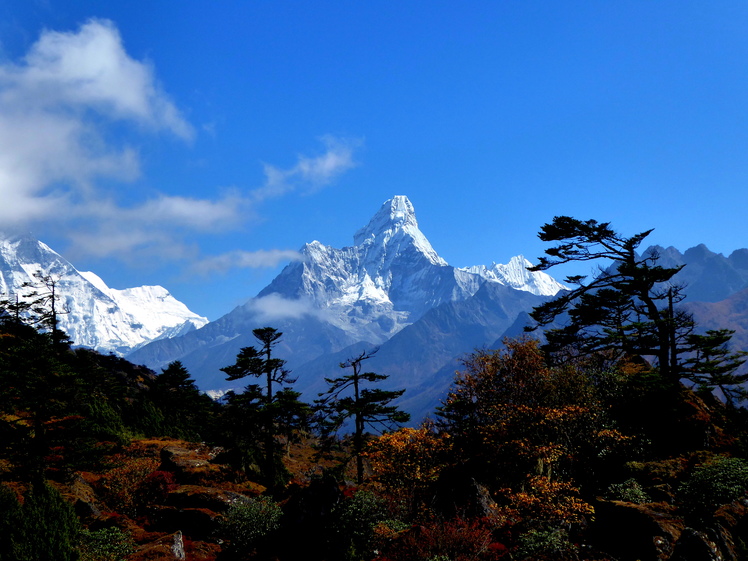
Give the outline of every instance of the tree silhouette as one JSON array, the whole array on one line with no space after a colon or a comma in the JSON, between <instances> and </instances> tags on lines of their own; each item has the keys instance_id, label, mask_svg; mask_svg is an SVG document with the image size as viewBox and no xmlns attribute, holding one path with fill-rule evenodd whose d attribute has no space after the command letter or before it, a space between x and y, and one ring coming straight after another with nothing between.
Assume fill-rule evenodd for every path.
<instances>
[{"instance_id":1,"label":"tree silhouette","mask_svg":"<svg viewBox=\"0 0 748 561\"><path fill-rule=\"evenodd\" d=\"M348 419L353 419L354 424L353 441L353 453L356 459L357 479L358 483L362 483L364 478L363 453L365 431L367 427L377 430L394 428L398 424L407 422L410 418L409 414L400 410L390 403L402 395L405 390L392 391L364 388L363 384L381 382L389 376L366 372L361 372L363 362L373 357L377 350L369 352L364 351L359 355L339 364L342 369L350 368L352 373L336 378L324 378L330 387L326 392L318 394L321 399L315 401L320 418L320 427L324 435L336 434Z\"/></svg>"},{"instance_id":2,"label":"tree silhouette","mask_svg":"<svg viewBox=\"0 0 748 561\"><path fill-rule=\"evenodd\" d=\"M22 284L19 291L8 295L0 301L0 307L5 313L5 320L17 323L23 323L47 330L51 333L53 343L55 347L69 343L68 337L59 327L59 316L71 313L67 303L62 300L59 289L60 288L61 277L44 273L38 269L34 274L35 282L28 281Z\"/></svg>"},{"instance_id":3,"label":"tree silhouette","mask_svg":"<svg viewBox=\"0 0 748 561\"><path fill-rule=\"evenodd\" d=\"M693 334L689 336L689 342L695 355L685 361L686 377L703 390L710 391L715 388L719 389L723 395L728 406L734 408L736 403L748 397L748 393L741 384L748 380L748 373L737 374L737 370L745 363L748 352L742 351L732 353L727 345L735 331L726 329L709 330L704 334Z\"/></svg>"},{"instance_id":4,"label":"tree silhouette","mask_svg":"<svg viewBox=\"0 0 748 561\"><path fill-rule=\"evenodd\" d=\"M260 349L253 347L243 347L238 354L235 364L222 368L227 375L227 380L237 380L248 376L264 378L264 388L257 384L249 384L241 395L231 398L235 405L243 409L249 414L256 417L261 428L264 460L263 472L270 485L279 484L282 468L276 436L279 432L286 432L280 427L290 419L303 414L302 409L306 406L297 399L289 399L289 394L282 389L274 392L274 387L295 382L289 376L290 372L285 368L285 360L273 357L273 351L283 334L270 326L253 330L253 334L262 345Z\"/></svg>"},{"instance_id":5,"label":"tree silhouette","mask_svg":"<svg viewBox=\"0 0 748 561\"><path fill-rule=\"evenodd\" d=\"M542 241L560 243L546 250L547 257L541 257L538 265L531 267L530 271L542 271L570 262L609 260L612 266L600 270L600 274L587 283L585 275L570 276L564 280L574 288L535 308L531 316L537 323L536 327L549 325L561 314L568 313L568 322L562 327L546 330L547 343L545 349L560 357L559 351L573 347L574 353L591 354L601 351L616 351L614 358L636 355L656 357L659 370L664 379L677 383L683 373L677 357L688 350L687 338L694 328L690 315L675 309L674 305L684 298L681 288L670 281L683 267L664 267L658 264L659 256L655 251L639 257L636 250L652 229L629 237L624 237L612 230L609 223L599 223L594 220L581 221L567 216L556 216L552 223L542 226L539 236Z\"/></svg>"}]
</instances>

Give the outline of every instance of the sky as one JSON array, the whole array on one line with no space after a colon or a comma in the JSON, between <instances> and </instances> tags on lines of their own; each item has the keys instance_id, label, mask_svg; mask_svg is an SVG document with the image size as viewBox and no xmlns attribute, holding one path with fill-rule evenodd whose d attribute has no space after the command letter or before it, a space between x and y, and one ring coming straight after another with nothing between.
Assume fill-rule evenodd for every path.
<instances>
[{"instance_id":1,"label":"sky","mask_svg":"<svg viewBox=\"0 0 748 561\"><path fill-rule=\"evenodd\" d=\"M347 1L3 0L0 4L0 231L32 233L84 271L93 270L112 288L160 284L194 311L214 320L257 294L313 239L337 248L353 244L353 236L392 195L407 195L414 205L421 229L444 260L457 267L505 262L519 253L534 261L546 248L536 235L557 214L608 222L624 236L655 228L646 242L684 249L700 244L725 255L748 245L748 7L744 1L463 1Z\"/></svg>"}]
</instances>

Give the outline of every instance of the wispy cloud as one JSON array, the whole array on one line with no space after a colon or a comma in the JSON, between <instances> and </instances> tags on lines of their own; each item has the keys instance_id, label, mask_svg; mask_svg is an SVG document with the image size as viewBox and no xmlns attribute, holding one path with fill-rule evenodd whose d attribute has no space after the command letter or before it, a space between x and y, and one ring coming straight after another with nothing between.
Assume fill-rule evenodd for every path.
<instances>
[{"instance_id":1,"label":"wispy cloud","mask_svg":"<svg viewBox=\"0 0 748 561\"><path fill-rule=\"evenodd\" d=\"M197 132L159 85L151 63L134 59L126 51L116 26L109 20L92 19L73 32L44 31L21 60L0 63L0 221L6 229L29 228L35 224L56 225L67 234L70 255L115 256L136 261L139 254L193 262L192 270L204 273L226 271L232 268L266 267L297 258L296 252L284 250L234 251L218 256L200 257L199 249L185 241L192 234L218 233L241 227L257 214L256 208L265 200L295 191L310 192L330 183L355 165L353 154L358 142L327 136L322 137L324 151L315 155L299 155L294 165L286 169L265 163L265 183L254 189L227 189L210 199L163 193L138 201L124 188L112 191L112 182L132 182L142 175L137 135L162 132L189 143ZM124 124L129 127L128 141L115 132Z\"/></svg>"},{"instance_id":2,"label":"wispy cloud","mask_svg":"<svg viewBox=\"0 0 748 561\"><path fill-rule=\"evenodd\" d=\"M354 150L361 145L361 141L357 139L344 139L325 134L321 139L325 147L325 152L317 156L298 155L296 164L292 168L284 169L266 163L263 165L266 180L264 185L252 192L253 199L258 202L266 199L280 196L303 187L309 190L316 190L332 182L345 172L355 167Z\"/></svg>"},{"instance_id":3,"label":"wispy cloud","mask_svg":"<svg viewBox=\"0 0 748 561\"><path fill-rule=\"evenodd\" d=\"M233 269L242 268L273 268L284 262L298 260L302 258L299 252L291 250L279 250L269 250L247 251L238 250L230 252L217 256L202 259L194 263L191 268L195 272L202 274L207 274L216 272L223 273Z\"/></svg>"}]
</instances>

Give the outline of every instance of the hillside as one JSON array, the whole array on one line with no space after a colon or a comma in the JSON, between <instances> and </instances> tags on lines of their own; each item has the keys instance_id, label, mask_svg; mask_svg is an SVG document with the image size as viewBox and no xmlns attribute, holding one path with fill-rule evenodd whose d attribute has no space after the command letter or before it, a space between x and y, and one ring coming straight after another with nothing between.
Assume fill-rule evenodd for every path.
<instances>
[{"instance_id":1,"label":"hillside","mask_svg":"<svg viewBox=\"0 0 748 561\"><path fill-rule=\"evenodd\" d=\"M466 363L444 400L439 423L366 436L364 480L356 484L351 438L326 439L302 423L289 433L278 423L273 445L283 471L281 480L268 481L261 460L266 441L259 425L252 423L251 391L219 404L202 397L188 373L176 363L158 375L114 356L52 346L49 336L6 322L0 329L0 380L5 388L0 401L0 430L8 437L0 449L0 534L0 559L26 560L59 559L151 561L158 560L403 561L445 558L482 561L560 559L588 561L748 559L748 459L748 416L710 397L658 379L656 370L624 362L601 372L594 360L563 367L550 366L534 341L516 341L506 351L479 351Z\"/></svg>"}]
</instances>

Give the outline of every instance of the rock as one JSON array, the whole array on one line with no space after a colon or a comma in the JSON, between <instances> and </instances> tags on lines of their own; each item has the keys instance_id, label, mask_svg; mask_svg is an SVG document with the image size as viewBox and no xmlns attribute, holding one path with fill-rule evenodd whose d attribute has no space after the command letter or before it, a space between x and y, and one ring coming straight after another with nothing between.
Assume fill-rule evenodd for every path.
<instances>
[{"instance_id":1,"label":"rock","mask_svg":"<svg viewBox=\"0 0 748 561\"><path fill-rule=\"evenodd\" d=\"M666 503L651 503L642 505L621 501L611 501L598 499L595 504L595 520L590 526L590 539L596 548L622 561L656 561L669 559L684 527L683 519L673 513L674 507Z\"/></svg>"},{"instance_id":2,"label":"rock","mask_svg":"<svg viewBox=\"0 0 748 561\"><path fill-rule=\"evenodd\" d=\"M195 448L189 448L176 445L169 445L162 448L160 452L161 465L159 469L172 472L179 483L186 484L197 484L206 483L218 479L223 479L221 467L211 463L213 456L211 450L204 446L199 446Z\"/></svg>"},{"instance_id":3,"label":"rock","mask_svg":"<svg viewBox=\"0 0 748 561\"><path fill-rule=\"evenodd\" d=\"M676 544L670 561L738 561L732 550L732 544L728 544L729 534L711 528L705 531L699 531L692 528L685 528Z\"/></svg>"},{"instance_id":4,"label":"rock","mask_svg":"<svg viewBox=\"0 0 748 561\"><path fill-rule=\"evenodd\" d=\"M193 485L183 485L168 494L164 504L168 506L172 506L180 508L200 508L209 509L218 512L222 512L227 509L229 505L244 497L244 495L237 493L209 487Z\"/></svg>"},{"instance_id":5,"label":"rock","mask_svg":"<svg viewBox=\"0 0 748 561\"><path fill-rule=\"evenodd\" d=\"M157 505L152 505L146 508L146 514L148 521L148 527L150 531L171 532L181 531L187 536L194 539L206 538L212 535L217 528L221 517L217 512L203 508L181 508Z\"/></svg>"},{"instance_id":6,"label":"rock","mask_svg":"<svg viewBox=\"0 0 748 561\"><path fill-rule=\"evenodd\" d=\"M748 537L748 505L745 499L741 500L735 501L733 503L719 507L715 513L714 517L716 522L728 530L734 535L738 535Z\"/></svg>"},{"instance_id":7,"label":"rock","mask_svg":"<svg viewBox=\"0 0 748 561\"><path fill-rule=\"evenodd\" d=\"M743 499L718 508L711 519L707 522L702 521L698 529L686 528L677 543L671 561L736 561L742 557L737 553L735 543L737 539L743 540L748 534L748 505Z\"/></svg>"},{"instance_id":8,"label":"rock","mask_svg":"<svg viewBox=\"0 0 748 561\"><path fill-rule=\"evenodd\" d=\"M139 548L134 554L127 558L139 561L181 561L187 558L183 536L180 531L175 533L160 537L157 540L147 543Z\"/></svg>"},{"instance_id":9,"label":"rock","mask_svg":"<svg viewBox=\"0 0 748 561\"><path fill-rule=\"evenodd\" d=\"M171 550L173 554L175 559L180 560L186 559L186 556L184 544L183 535L181 531L177 531L174 535L174 541Z\"/></svg>"}]
</instances>

